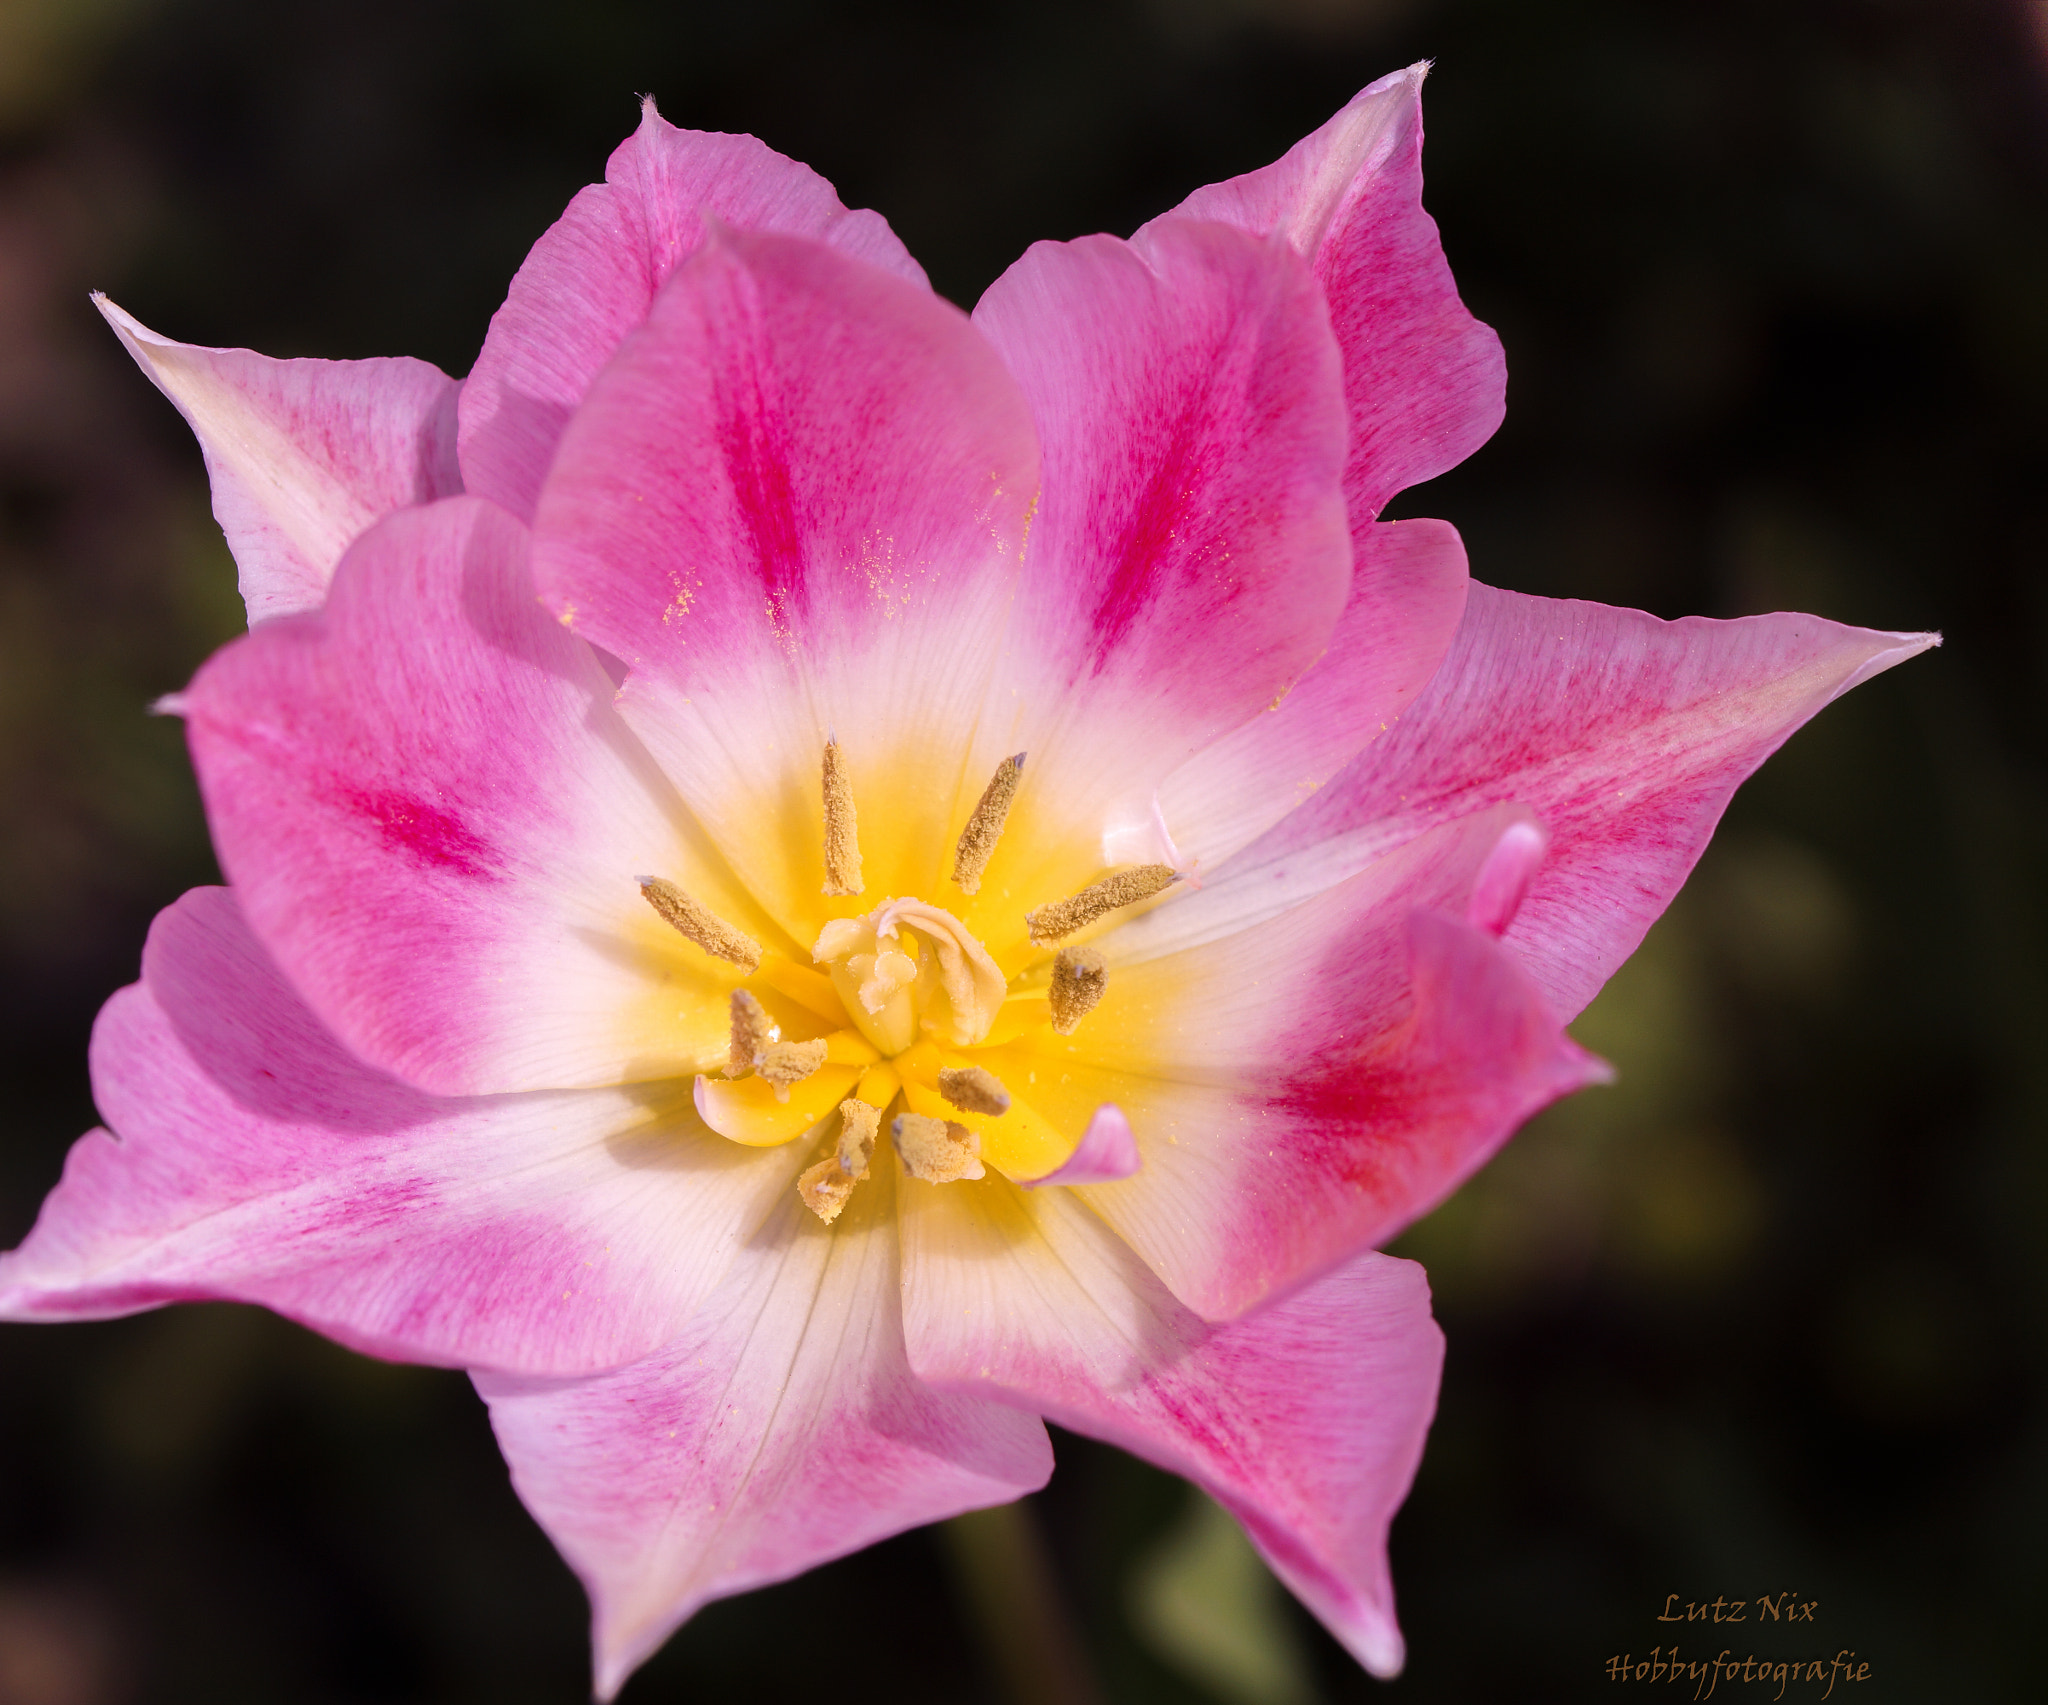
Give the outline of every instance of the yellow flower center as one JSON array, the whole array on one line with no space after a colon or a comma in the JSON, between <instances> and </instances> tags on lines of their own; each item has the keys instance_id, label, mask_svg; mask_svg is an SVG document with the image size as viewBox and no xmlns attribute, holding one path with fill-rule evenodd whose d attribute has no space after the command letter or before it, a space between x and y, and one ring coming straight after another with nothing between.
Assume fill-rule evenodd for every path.
<instances>
[{"instance_id":1,"label":"yellow flower center","mask_svg":"<svg viewBox=\"0 0 2048 1705\"><path fill-rule=\"evenodd\" d=\"M911 1176L935 1183L983 1177L986 1164L1014 1179L1033 1180L1055 1171L1072 1152L1079 1134L1059 1131L977 1057L1045 1031L1068 1036L1106 994L1109 966L1100 951L1071 946L1045 951L1116 911L1158 895L1179 878L1168 865L1147 865L1111 872L1069 897L1049 901L1024 915L1025 933L1037 952L1011 977L954 912L919 897L892 897L860 916L829 918L816 938L809 966L765 949L663 877L640 877L643 895L661 917L697 946L746 974L731 996L730 1047L723 1073L696 1079L697 1111L712 1129L741 1145L775 1146L809 1136L833 1138L827 1153L798 1182L803 1200L829 1224L862 1179L883 1130ZM842 897L863 892L856 806L838 745L831 741L823 759L822 894ZM1024 766L1022 754L1002 762L959 836L952 881L973 896L1001 834Z\"/></svg>"}]
</instances>

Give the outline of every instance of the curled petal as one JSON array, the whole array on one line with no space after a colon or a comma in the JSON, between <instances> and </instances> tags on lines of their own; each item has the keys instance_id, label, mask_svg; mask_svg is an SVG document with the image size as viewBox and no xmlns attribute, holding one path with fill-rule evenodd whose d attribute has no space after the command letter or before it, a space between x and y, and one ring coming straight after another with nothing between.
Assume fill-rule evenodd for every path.
<instances>
[{"instance_id":1,"label":"curled petal","mask_svg":"<svg viewBox=\"0 0 2048 1705\"><path fill-rule=\"evenodd\" d=\"M1537 822L1523 821L1509 824L1486 859L1475 882L1465 915L1469 924L1496 937L1504 933L1514 919L1541 864L1549 838Z\"/></svg>"},{"instance_id":2,"label":"curled petal","mask_svg":"<svg viewBox=\"0 0 2048 1705\"><path fill-rule=\"evenodd\" d=\"M405 357L356 361L276 360L245 349L213 349L176 343L149 330L102 295L94 302L140 366L175 405L199 438L211 482L214 511L237 563L250 622L320 607L344 550L378 518L396 509L453 495L463 490L454 452L458 384L430 364Z\"/></svg>"},{"instance_id":3,"label":"curled petal","mask_svg":"<svg viewBox=\"0 0 2048 1705\"><path fill-rule=\"evenodd\" d=\"M644 102L640 127L610 156L605 183L585 188L537 243L516 275L462 392L459 453L468 487L531 522L544 477L563 431L596 375L648 313L664 281L702 245L710 223L813 237L923 287L925 276L878 213L846 210L826 179L751 137L679 129L660 118L651 98Z\"/></svg>"},{"instance_id":4,"label":"curled petal","mask_svg":"<svg viewBox=\"0 0 2048 1705\"><path fill-rule=\"evenodd\" d=\"M431 1098L353 1059L305 1008L249 933L229 890L196 889L159 917L144 955L144 982L113 997L94 1032L94 1095L112 1128L82 1137L28 1241L0 1261L0 1313L17 1320L100 1318L188 1299L258 1302L370 1354L413 1361L563 1375L617 1366L665 1341L714 1287L749 1232L787 1195L799 1155L744 1150L706 1132L677 1091L610 1090L458 1100Z\"/></svg>"},{"instance_id":5,"label":"curled petal","mask_svg":"<svg viewBox=\"0 0 2048 1705\"><path fill-rule=\"evenodd\" d=\"M1073 1153L1054 1171L1038 1178L1019 1180L1026 1187L1107 1183L1131 1177L1143 1163L1133 1131L1121 1110L1110 1103L1097 1108Z\"/></svg>"},{"instance_id":6,"label":"curled petal","mask_svg":"<svg viewBox=\"0 0 2048 1705\"><path fill-rule=\"evenodd\" d=\"M1368 1669L1384 1677L1399 1671L1403 1657L1385 1551L1388 1525L1411 1483L1434 1407L1443 1351L1420 1267L1368 1251L1242 1320L1214 1326L1185 1309L1104 1225L1064 1191L1025 1194L998 1180L968 1189L904 1187L904 1328L912 1366L923 1379L952 1390L997 1394L1064 1426L1116 1444L1199 1483L1235 1514L1276 1571Z\"/></svg>"},{"instance_id":7,"label":"curled petal","mask_svg":"<svg viewBox=\"0 0 2048 1705\"><path fill-rule=\"evenodd\" d=\"M876 1167L829 1228L800 1206L794 1193L676 1339L649 1359L613 1374L569 1384L487 1376L478 1379L520 1495L585 1583L593 1602L597 1693L608 1700L636 1665L705 1602L787 1577L912 1526L1017 1497L1045 1483L1053 1462L1040 1421L1004 1403L930 1390L905 1363L900 1311L893 1165Z\"/></svg>"}]
</instances>

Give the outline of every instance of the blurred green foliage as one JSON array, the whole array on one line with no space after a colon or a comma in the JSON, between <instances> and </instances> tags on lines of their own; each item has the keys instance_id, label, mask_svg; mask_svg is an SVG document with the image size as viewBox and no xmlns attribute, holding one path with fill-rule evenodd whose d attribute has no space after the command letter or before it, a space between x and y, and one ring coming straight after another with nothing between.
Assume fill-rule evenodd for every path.
<instances>
[{"instance_id":1,"label":"blurred green foliage","mask_svg":"<svg viewBox=\"0 0 2048 1705\"><path fill-rule=\"evenodd\" d=\"M1429 1263L1451 1349L1438 1426L1393 1550L1412 1663L1387 1696L1420 1701L1604 1699L1608 1657L1658 1644L1665 1595L1819 1598L1812 1635L1743 1630L1757 1651L1856 1648L1876 1672L1858 1699L2035 1698L2025 1633L2044 1589L2048 1097L2043 539L2048 522L2048 15L2022 0L1051 0L1025 7L912 0L586 0L0 0L0 1157L0 1239L18 1238L91 1112L83 1052L98 1001L130 976L149 915L212 867L176 725L145 715L240 619L195 449L84 301L97 286L170 336L289 354L417 353L461 373L525 248L632 125L639 90L681 123L757 132L888 216L948 295L967 303L1029 240L1132 227L1201 183L1268 160L1385 69L1430 55L1428 193L1468 300L1507 342L1509 423L1469 464L1396 505L1457 522L1482 580L1683 614L1798 608L1881 627L1944 627L1947 648L1832 708L1753 782L1674 911L1576 1028L1621 1079L1550 1112L1398 1248ZM458 1375L368 1363L253 1311L203 1307L95 1327L0 1332L0 1698L12 1704L574 1700L585 1685L580 1595L512 1498L477 1404ZM930 1536L912 1534L796 1583L711 1609L628 1687L630 1701L990 1698L993 1687ZM1103 1448L1062 1438L1060 1476L1036 1504L1111 1700L1228 1700L1298 1643L1326 1700L1379 1693L1305 1617L1227 1675L1171 1630L1204 1590L1247 1626L1246 1587L1168 1479Z\"/></svg>"}]
</instances>

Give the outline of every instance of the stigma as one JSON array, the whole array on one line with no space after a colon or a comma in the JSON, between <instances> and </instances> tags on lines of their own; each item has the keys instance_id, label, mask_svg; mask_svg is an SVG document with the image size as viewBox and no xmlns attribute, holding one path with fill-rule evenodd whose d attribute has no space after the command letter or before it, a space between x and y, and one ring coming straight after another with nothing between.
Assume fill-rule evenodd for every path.
<instances>
[{"instance_id":1,"label":"stigma","mask_svg":"<svg viewBox=\"0 0 2048 1705\"><path fill-rule=\"evenodd\" d=\"M832 1225L869 1172L883 1131L903 1174L926 1185L971 1185L991 1171L1028 1184L1047 1179L1070 1159L1082 1133L1061 1131L1030 1104L1037 1072L1016 1074L1037 1038L1069 1037L1110 992L1111 960L1101 948L1064 942L1121 911L1165 896L1182 878L1170 865L1112 869L1077 892L1010 915L1018 936L1029 942L1012 978L959 914L917 895L891 896L857 916L829 916L809 935L785 920L788 937L809 944L810 965L750 937L665 878L639 878L646 902L688 942L739 974L729 992L730 1026L724 1057L704 1060L694 1094L698 1114L711 1129L738 1143L764 1148L804 1140L823 1150L796 1182L802 1203L824 1224ZM835 738L825 743L821 772L823 828L818 870L826 899L858 896L864 882L851 770ZM950 879L963 895L977 896L1013 809L1024 807L1022 753L1003 760L959 830ZM989 1067L1007 1059L1008 1085Z\"/></svg>"}]
</instances>

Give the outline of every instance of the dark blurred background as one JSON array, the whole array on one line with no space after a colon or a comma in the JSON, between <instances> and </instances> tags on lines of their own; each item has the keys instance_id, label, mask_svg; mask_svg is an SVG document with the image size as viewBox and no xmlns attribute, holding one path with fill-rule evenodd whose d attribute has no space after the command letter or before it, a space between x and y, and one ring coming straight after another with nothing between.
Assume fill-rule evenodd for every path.
<instances>
[{"instance_id":1,"label":"dark blurred background","mask_svg":"<svg viewBox=\"0 0 2048 1705\"><path fill-rule=\"evenodd\" d=\"M1132 228L1200 183L1265 163L1383 71L1429 55L1427 192L1468 303L1503 334L1512 376L1507 427L1465 467L1395 505L1457 522L1482 580L1687 614L1801 608L1876 627L1946 629L1947 647L1832 708L1750 784L1673 912L1576 1029L1622 1076L1537 1121L1491 1169L1397 1247L1428 1262L1451 1347L1437 1430L1392 1547L1411 1667L1385 1689L1353 1668L1173 1480L1069 1438L1036 1509L1109 1699L1244 1705L1609 1698L1608 1658L1669 1643L1665 1596L1817 1599L1810 1627L1677 1628L1683 1650L1867 1659L1851 1701L2033 1700L2048 1498L2043 1372L2048 1106L2043 543L2048 517L2048 5L2006 0L1050 0L1027 6L731 0L0 0L0 1244L17 1241L92 1111L83 1050L97 1004L130 978L152 912L214 871L177 727L143 713L242 622L194 444L87 305L95 286L171 337L288 355L410 353L463 373L522 253L633 125L641 90L681 124L756 132L887 216L949 297L967 305L1029 240ZM256 1312L215 1306L67 1330L0 1328L0 1705L580 1700L587 1674L581 1595L511 1495L478 1404L460 1375L370 1363ZM790 1585L709 1610L628 1686L625 1702L1002 1698L940 1540L916 1533Z\"/></svg>"}]
</instances>

